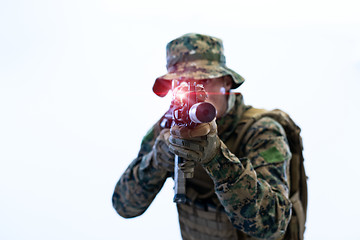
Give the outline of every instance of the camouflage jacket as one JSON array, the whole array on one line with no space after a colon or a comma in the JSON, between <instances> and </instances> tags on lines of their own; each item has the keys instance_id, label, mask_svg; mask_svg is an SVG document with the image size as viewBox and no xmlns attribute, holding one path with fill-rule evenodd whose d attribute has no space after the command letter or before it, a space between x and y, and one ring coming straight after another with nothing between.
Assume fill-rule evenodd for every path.
<instances>
[{"instance_id":1,"label":"camouflage jacket","mask_svg":"<svg viewBox=\"0 0 360 240\"><path fill-rule=\"evenodd\" d=\"M262 118L253 124L245 135L239 147L233 145L234 140L242 114L249 107L245 105L241 93L236 98L234 107L223 117L217 120L218 132L221 142L221 149L214 159L201 168L212 181L212 187L230 222L237 230L248 236L263 239L278 239L283 236L291 216L291 204L289 198L289 184L288 180L289 162L291 154L284 129L278 122L268 117ZM158 122L143 139L138 156L125 171L116 185L113 197L113 206L120 215L126 218L139 216L146 210L162 187L165 181L172 174L163 169L158 169L152 165L152 147L158 134L161 130ZM197 173L195 168L195 179ZM243 237L249 240L250 237Z\"/></svg>"}]
</instances>

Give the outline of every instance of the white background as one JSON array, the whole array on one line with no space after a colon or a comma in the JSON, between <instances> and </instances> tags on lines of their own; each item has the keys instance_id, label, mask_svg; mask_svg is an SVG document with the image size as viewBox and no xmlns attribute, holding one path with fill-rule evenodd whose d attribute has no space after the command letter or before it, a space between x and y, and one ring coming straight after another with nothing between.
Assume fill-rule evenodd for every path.
<instances>
[{"instance_id":1,"label":"white background","mask_svg":"<svg viewBox=\"0 0 360 240\"><path fill-rule=\"evenodd\" d=\"M166 73L165 48L167 42L185 33L196 32L215 36L223 39L228 66L246 78L246 82L237 91L242 91L247 104L270 109L280 108L288 112L301 127L305 150L306 168L309 178L309 203L306 239L359 239L359 147L360 33L359 4L355 1L221 1L165 1L80 0L48 1L0 0L0 240L29 239L43 240L72 239L180 239L175 206L173 202L173 181L169 180L146 213L134 219L123 219L112 209L111 198L114 187L121 174L136 155L143 135L168 107L170 99L157 97L151 90L155 78Z\"/></svg>"}]
</instances>

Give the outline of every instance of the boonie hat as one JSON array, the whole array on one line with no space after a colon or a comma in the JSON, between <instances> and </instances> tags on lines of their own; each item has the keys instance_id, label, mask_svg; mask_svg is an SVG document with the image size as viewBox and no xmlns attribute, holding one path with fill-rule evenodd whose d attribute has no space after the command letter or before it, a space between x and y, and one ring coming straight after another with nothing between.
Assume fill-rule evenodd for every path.
<instances>
[{"instance_id":1,"label":"boonie hat","mask_svg":"<svg viewBox=\"0 0 360 240\"><path fill-rule=\"evenodd\" d=\"M221 39L206 35L191 33L182 36L168 43L166 47L167 66L168 73L162 76L157 78L153 86L154 93L161 97L165 96L171 88L171 80L185 80L190 79L197 80L218 78L229 75L232 79L233 83L231 88L234 89L240 86L245 80L245 79L234 71L226 67L223 45Z\"/></svg>"}]
</instances>

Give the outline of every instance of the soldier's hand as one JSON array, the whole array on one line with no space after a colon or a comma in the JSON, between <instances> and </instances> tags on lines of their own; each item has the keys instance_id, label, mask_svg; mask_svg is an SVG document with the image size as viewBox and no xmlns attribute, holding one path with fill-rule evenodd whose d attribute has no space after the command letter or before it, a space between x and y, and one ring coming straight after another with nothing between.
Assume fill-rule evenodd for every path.
<instances>
[{"instance_id":1,"label":"soldier's hand","mask_svg":"<svg viewBox=\"0 0 360 240\"><path fill-rule=\"evenodd\" d=\"M169 139L170 143L169 150L173 153L185 159L199 162L203 164L208 162L212 160L220 150L220 140L217 134L217 126L214 119L212 122L200 124L192 129L175 125L169 130L171 134Z\"/></svg>"},{"instance_id":2,"label":"soldier's hand","mask_svg":"<svg viewBox=\"0 0 360 240\"><path fill-rule=\"evenodd\" d=\"M153 156L154 164L156 168L161 168L165 169L170 172L174 172L174 155L173 153L169 151L169 147L170 143L169 144L170 130L166 128L161 131L159 135L156 139L155 143L153 147Z\"/></svg>"}]
</instances>

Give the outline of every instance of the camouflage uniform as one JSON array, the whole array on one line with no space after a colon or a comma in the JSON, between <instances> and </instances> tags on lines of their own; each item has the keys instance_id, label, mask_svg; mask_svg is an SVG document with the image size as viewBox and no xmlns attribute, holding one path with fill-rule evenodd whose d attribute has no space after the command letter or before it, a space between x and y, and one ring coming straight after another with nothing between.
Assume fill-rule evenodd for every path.
<instances>
[{"instance_id":1,"label":"camouflage uniform","mask_svg":"<svg viewBox=\"0 0 360 240\"><path fill-rule=\"evenodd\" d=\"M284 131L280 124L270 118L262 118L252 126L246 135L239 149L244 153L244 157L239 158L231 152L225 143L233 141L240 118L246 107L242 100L242 96L238 95L234 108L227 115L217 121L219 134L221 141L221 152L210 162L203 167L212 180L214 185L216 195L233 225L246 234L257 238L274 239L278 238L284 233L291 215L291 204L288 198L288 183L287 179L288 163L291 155ZM143 139L138 157L133 161L117 183L113 198L113 205L120 215L127 218L138 216L146 210L171 173L155 168L152 164L152 147L160 130L158 122ZM207 201L211 204L216 204L211 196ZM194 189L200 189L194 182ZM200 174L195 173L195 178ZM190 179L188 185L192 185Z\"/></svg>"},{"instance_id":2,"label":"camouflage uniform","mask_svg":"<svg viewBox=\"0 0 360 240\"><path fill-rule=\"evenodd\" d=\"M251 126L240 143L236 146L235 141L239 128L241 118L245 110L250 107L245 105L241 94L237 94L234 105L230 108L226 115L216 121L221 144L219 153L209 162L203 165L197 164L193 179L187 179L187 197L191 200L189 204L178 204L179 220L183 239L280 239L284 234L291 216L291 204L289 198L289 188L288 173L291 154L284 129L278 122L268 117L261 118ZM116 185L113 197L113 206L120 215L126 218L139 216L146 210L162 187L166 179L173 175L164 169L154 166L152 146L161 130L160 119L150 130L143 139L138 156L128 167ZM205 216L209 212L216 213L205 223L201 223L201 216ZM197 224L202 228L199 232L195 229Z\"/></svg>"}]
</instances>

